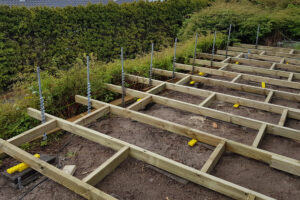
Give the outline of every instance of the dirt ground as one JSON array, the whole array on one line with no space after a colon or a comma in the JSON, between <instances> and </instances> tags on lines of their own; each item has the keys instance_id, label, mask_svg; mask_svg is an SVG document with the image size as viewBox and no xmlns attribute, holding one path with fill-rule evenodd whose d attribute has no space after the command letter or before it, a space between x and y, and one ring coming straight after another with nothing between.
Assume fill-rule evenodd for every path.
<instances>
[{"instance_id":1,"label":"dirt ground","mask_svg":"<svg viewBox=\"0 0 300 200\"><path fill-rule=\"evenodd\" d=\"M220 199L230 199L225 196L192 183L183 184L169 177L165 174L158 172L145 163L129 157L112 173L95 186L118 199L144 199L148 200L157 199L168 200L179 199L205 199L209 200ZM86 126L90 128L111 136L139 146L189 166L200 170L212 152L214 147L199 142L192 148L187 145L189 139L182 136L128 119L112 115L107 118L100 119L96 122ZM225 153L211 174L278 199L298 199L300 192L300 178L271 168L266 164L230 153ZM62 139L44 148L39 147L28 152L33 153L46 153L57 156L58 160L56 165L60 168L67 164L75 164L78 168L73 176L82 179L116 152L86 139L66 133ZM167 120L216 135L246 144L251 144L258 131L187 112L156 104L152 104L140 112ZM47 180L38 186L26 196L25 200L36 199L53 200L51 199L75 200L83 198L51 180ZM260 148L300 160L300 143L277 136L266 135L261 144ZM215 101L209 106L212 108L276 124L281 116L250 108L244 107L233 109L231 104ZM0 200L17 199L42 179L40 179L20 190L16 190L8 187L5 181L0 176ZM167 90L158 95L195 104L199 104L205 99L173 91ZM4 160L0 170L6 169L16 162L11 157ZM299 120L289 121L286 123L293 127L298 126ZM257 100L258 96L251 96Z\"/></svg>"}]
</instances>

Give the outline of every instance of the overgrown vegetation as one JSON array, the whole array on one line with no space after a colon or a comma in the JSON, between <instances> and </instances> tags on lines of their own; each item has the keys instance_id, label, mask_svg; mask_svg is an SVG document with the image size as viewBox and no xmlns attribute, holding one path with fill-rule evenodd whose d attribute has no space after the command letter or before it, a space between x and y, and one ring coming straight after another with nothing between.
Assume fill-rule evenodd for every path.
<instances>
[{"instance_id":1,"label":"overgrown vegetation","mask_svg":"<svg viewBox=\"0 0 300 200\"><path fill-rule=\"evenodd\" d=\"M58 75L54 76L50 73L46 71L42 71L42 82L43 94L45 101L46 112L58 116L66 118L70 117L81 112L86 111L86 107L83 107L76 104L74 98L76 94L86 96L86 65L81 59L77 59L77 63L75 63L73 68L68 71L60 71ZM22 83L16 87L20 89L15 92L14 96L21 97L13 103L10 103L8 98L7 103L0 104L0 137L6 139L19 134L24 131L40 123L36 120L31 119L26 113L26 107L33 107L39 109L39 105L38 86L36 81L30 84ZM121 63L119 59L106 64L97 60L92 54L91 56L91 75L90 77L92 89L92 98L108 102L115 98L115 94L106 90L104 83L110 83L115 82L120 79L121 71ZM150 64L150 54L144 56L140 56L134 59L129 59L125 60L125 72L147 77ZM174 50L172 46L154 54L153 67L171 70ZM194 38L193 38L178 44L177 53L177 60L185 63L192 57L194 50ZM197 46L197 51L210 51L212 47L213 36L209 35L200 39ZM221 48L224 45L226 36L222 35L218 35L217 48Z\"/></svg>"},{"instance_id":2,"label":"overgrown vegetation","mask_svg":"<svg viewBox=\"0 0 300 200\"><path fill-rule=\"evenodd\" d=\"M72 67L77 58L84 53L93 53L97 60L108 62L118 57L120 45L126 47L125 53L125 57L129 58L133 58L138 54L149 51L151 42L155 43L155 49L157 50L170 45L173 41L185 18L188 14L200 9L208 4L208 0L169 0L165 2L156 1L154 2L147 2L143 1L127 4L122 4L110 3L106 5L98 4L89 4L86 6L68 7L62 8L38 7L33 8L0 6L0 90L7 90L9 85L18 80L30 79L23 74L32 73L37 65L50 73L55 75L59 69L68 69Z\"/></svg>"},{"instance_id":3,"label":"overgrown vegetation","mask_svg":"<svg viewBox=\"0 0 300 200\"><path fill-rule=\"evenodd\" d=\"M300 37L300 7L295 4L289 4L290 1L276 1L272 0L256 1L247 1L243 0L237 1L232 0L230 1L223 1L217 0L211 6L192 16L190 19L186 20L180 33L180 37L184 39L188 38L196 32L196 31L205 34L210 31L215 30L227 33L230 24L233 24L232 34L232 38L237 39L245 43L255 43L257 27L260 24L260 44L270 45L275 42L285 39L296 39ZM272 4L272 8L265 6Z\"/></svg>"}]
</instances>

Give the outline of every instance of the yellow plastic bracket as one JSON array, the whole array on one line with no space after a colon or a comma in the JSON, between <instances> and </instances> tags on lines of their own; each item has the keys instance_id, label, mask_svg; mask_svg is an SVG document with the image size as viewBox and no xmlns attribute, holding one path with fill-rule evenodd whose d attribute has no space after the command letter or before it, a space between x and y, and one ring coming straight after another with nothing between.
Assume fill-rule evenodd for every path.
<instances>
[{"instance_id":1,"label":"yellow plastic bracket","mask_svg":"<svg viewBox=\"0 0 300 200\"><path fill-rule=\"evenodd\" d=\"M237 104L234 104L233 107L235 108L237 108L241 105Z\"/></svg>"},{"instance_id":2,"label":"yellow plastic bracket","mask_svg":"<svg viewBox=\"0 0 300 200\"><path fill-rule=\"evenodd\" d=\"M200 76L204 76L206 74L203 72L199 72L198 75Z\"/></svg>"},{"instance_id":3,"label":"yellow plastic bracket","mask_svg":"<svg viewBox=\"0 0 300 200\"><path fill-rule=\"evenodd\" d=\"M138 101L137 102L141 101L141 98L140 98L136 100Z\"/></svg>"},{"instance_id":4,"label":"yellow plastic bracket","mask_svg":"<svg viewBox=\"0 0 300 200\"><path fill-rule=\"evenodd\" d=\"M190 85L191 85L195 84L195 81L190 81Z\"/></svg>"},{"instance_id":5,"label":"yellow plastic bracket","mask_svg":"<svg viewBox=\"0 0 300 200\"><path fill-rule=\"evenodd\" d=\"M19 164L14 166L8 169L7 168L7 173L10 174L14 173L18 171L18 172L22 172L23 171L29 167L26 163L21 163ZM34 157L39 158L40 158L40 154L35 154Z\"/></svg>"},{"instance_id":6,"label":"yellow plastic bracket","mask_svg":"<svg viewBox=\"0 0 300 200\"><path fill-rule=\"evenodd\" d=\"M195 139L193 139L189 141L188 144L189 146L193 147L197 142L197 140Z\"/></svg>"},{"instance_id":7,"label":"yellow plastic bracket","mask_svg":"<svg viewBox=\"0 0 300 200\"><path fill-rule=\"evenodd\" d=\"M289 64L287 61L286 64Z\"/></svg>"},{"instance_id":8,"label":"yellow plastic bracket","mask_svg":"<svg viewBox=\"0 0 300 200\"><path fill-rule=\"evenodd\" d=\"M237 60L235 64L237 64L238 66L239 62Z\"/></svg>"},{"instance_id":9,"label":"yellow plastic bracket","mask_svg":"<svg viewBox=\"0 0 300 200\"><path fill-rule=\"evenodd\" d=\"M262 87L263 88L267 87L266 86L265 82L263 82L261 83Z\"/></svg>"}]
</instances>

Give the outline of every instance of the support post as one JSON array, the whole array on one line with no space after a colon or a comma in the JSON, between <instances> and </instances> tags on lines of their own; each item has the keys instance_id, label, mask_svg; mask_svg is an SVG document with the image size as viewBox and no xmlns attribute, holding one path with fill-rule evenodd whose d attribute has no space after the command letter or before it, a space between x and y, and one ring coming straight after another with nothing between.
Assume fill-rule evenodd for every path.
<instances>
[{"instance_id":1,"label":"support post","mask_svg":"<svg viewBox=\"0 0 300 200\"><path fill-rule=\"evenodd\" d=\"M153 86L152 85L152 73L153 59L154 45L154 43L152 43L151 48L151 60L150 64L149 77L149 87Z\"/></svg>"},{"instance_id":2,"label":"support post","mask_svg":"<svg viewBox=\"0 0 300 200\"><path fill-rule=\"evenodd\" d=\"M45 113L44 100L42 94L41 78L40 77L40 69L41 68L37 67L37 75L39 88L40 104L41 113L42 121L41 119L43 125L44 122L45 124ZM43 135L43 139L44 141L47 140L47 136L46 131Z\"/></svg>"},{"instance_id":3,"label":"support post","mask_svg":"<svg viewBox=\"0 0 300 200\"><path fill-rule=\"evenodd\" d=\"M196 55L197 47L198 37L198 33L196 33L195 45L194 50L193 63L192 70L192 74L194 74L194 70Z\"/></svg>"},{"instance_id":4,"label":"support post","mask_svg":"<svg viewBox=\"0 0 300 200\"><path fill-rule=\"evenodd\" d=\"M90 81L90 77L89 62L89 56L87 56L87 88L88 104L88 113L91 113L91 100L90 102L91 98L91 90Z\"/></svg>"},{"instance_id":5,"label":"support post","mask_svg":"<svg viewBox=\"0 0 300 200\"><path fill-rule=\"evenodd\" d=\"M257 50L258 46L258 42L259 36L260 26L259 24L257 30L256 43L255 47Z\"/></svg>"},{"instance_id":6,"label":"support post","mask_svg":"<svg viewBox=\"0 0 300 200\"><path fill-rule=\"evenodd\" d=\"M175 38L174 51L173 66L173 70L172 77L174 80L175 76L175 69L176 57L176 53L177 41L177 37Z\"/></svg>"},{"instance_id":7,"label":"support post","mask_svg":"<svg viewBox=\"0 0 300 200\"><path fill-rule=\"evenodd\" d=\"M227 59L228 53L228 47L230 43L230 39L231 33L232 24L230 24L228 35L228 37L226 49L226 55L225 53L226 57Z\"/></svg>"},{"instance_id":8,"label":"support post","mask_svg":"<svg viewBox=\"0 0 300 200\"><path fill-rule=\"evenodd\" d=\"M216 36L216 30L214 33L213 47L212 51L212 55L211 60L210 67L212 67L212 65L214 57L215 50Z\"/></svg>"},{"instance_id":9,"label":"support post","mask_svg":"<svg viewBox=\"0 0 300 200\"><path fill-rule=\"evenodd\" d=\"M125 84L124 69L124 64L123 51L123 47L121 47L121 58L122 72L121 76L122 82L122 105L125 109L125 95L126 97L125 90Z\"/></svg>"}]
</instances>

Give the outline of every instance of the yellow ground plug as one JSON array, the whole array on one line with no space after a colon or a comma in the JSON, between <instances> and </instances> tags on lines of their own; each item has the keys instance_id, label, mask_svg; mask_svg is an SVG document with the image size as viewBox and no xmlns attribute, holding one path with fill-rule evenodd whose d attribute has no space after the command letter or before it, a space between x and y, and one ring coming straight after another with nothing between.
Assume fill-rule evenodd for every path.
<instances>
[{"instance_id":1,"label":"yellow ground plug","mask_svg":"<svg viewBox=\"0 0 300 200\"><path fill-rule=\"evenodd\" d=\"M141 101L141 98L140 98L136 100L138 101L137 102Z\"/></svg>"},{"instance_id":2,"label":"yellow ground plug","mask_svg":"<svg viewBox=\"0 0 300 200\"><path fill-rule=\"evenodd\" d=\"M237 108L241 105L237 104L234 104L233 107L235 108Z\"/></svg>"},{"instance_id":3,"label":"yellow ground plug","mask_svg":"<svg viewBox=\"0 0 300 200\"><path fill-rule=\"evenodd\" d=\"M262 87L263 88L267 87L266 86L265 82L263 82L261 83Z\"/></svg>"},{"instance_id":4,"label":"yellow ground plug","mask_svg":"<svg viewBox=\"0 0 300 200\"><path fill-rule=\"evenodd\" d=\"M189 146L193 147L197 142L197 140L195 139L193 139L189 141L188 144Z\"/></svg>"},{"instance_id":5,"label":"yellow ground plug","mask_svg":"<svg viewBox=\"0 0 300 200\"><path fill-rule=\"evenodd\" d=\"M190 85L194 85L195 83L195 81L190 81Z\"/></svg>"},{"instance_id":6,"label":"yellow ground plug","mask_svg":"<svg viewBox=\"0 0 300 200\"><path fill-rule=\"evenodd\" d=\"M199 72L198 75L200 76L204 76L206 74L203 72Z\"/></svg>"},{"instance_id":7,"label":"yellow ground plug","mask_svg":"<svg viewBox=\"0 0 300 200\"><path fill-rule=\"evenodd\" d=\"M289 64L287 61L286 64Z\"/></svg>"},{"instance_id":8,"label":"yellow ground plug","mask_svg":"<svg viewBox=\"0 0 300 200\"><path fill-rule=\"evenodd\" d=\"M237 64L238 66L239 62L237 60L235 64Z\"/></svg>"},{"instance_id":9,"label":"yellow ground plug","mask_svg":"<svg viewBox=\"0 0 300 200\"><path fill-rule=\"evenodd\" d=\"M21 163L19 164L8 169L7 168L7 173L10 174L14 173L18 171L18 172L22 172L23 171L29 167L26 163ZM40 154L35 154L34 157L39 158L40 158Z\"/></svg>"}]
</instances>

